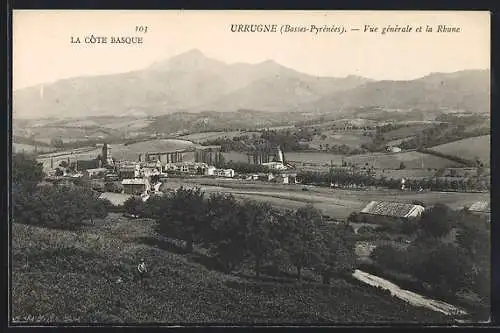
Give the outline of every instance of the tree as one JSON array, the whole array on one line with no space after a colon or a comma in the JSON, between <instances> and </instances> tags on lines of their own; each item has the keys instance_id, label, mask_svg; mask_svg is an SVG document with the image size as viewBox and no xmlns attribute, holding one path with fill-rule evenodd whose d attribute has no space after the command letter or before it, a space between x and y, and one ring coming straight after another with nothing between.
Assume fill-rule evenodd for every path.
<instances>
[{"instance_id":1,"label":"tree","mask_svg":"<svg viewBox=\"0 0 500 333\"><path fill-rule=\"evenodd\" d=\"M62 148L64 147L64 143L62 139L60 138L53 138L51 141L51 145L56 148Z\"/></svg>"},{"instance_id":2,"label":"tree","mask_svg":"<svg viewBox=\"0 0 500 333\"><path fill-rule=\"evenodd\" d=\"M271 255L276 247L278 246L277 241L273 236L273 225L276 220L272 208L270 204L250 201L244 202L239 211L238 218L245 224L245 240L244 245L249 255L254 261L254 267L256 276L260 276L260 272L262 265Z\"/></svg>"},{"instance_id":3,"label":"tree","mask_svg":"<svg viewBox=\"0 0 500 333\"><path fill-rule=\"evenodd\" d=\"M63 176L64 172L59 168L56 168L55 171L55 176Z\"/></svg>"},{"instance_id":4,"label":"tree","mask_svg":"<svg viewBox=\"0 0 500 333\"><path fill-rule=\"evenodd\" d=\"M13 217L16 222L27 224L40 225L48 227L68 229L76 229L83 225L85 220L90 219L93 224L93 218L100 217L105 217L107 213L105 202L98 199L96 195L90 190L76 188L55 186L41 186L28 195L24 194L18 202L14 206Z\"/></svg>"},{"instance_id":5,"label":"tree","mask_svg":"<svg viewBox=\"0 0 500 333\"><path fill-rule=\"evenodd\" d=\"M169 198L169 202L168 209L162 212L159 220L158 231L163 234L167 234L171 231L175 232L176 236L185 241L186 245L185 251L189 253L193 251L193 242L202 240L203 232L207 226L206 209L207 207L204 195L200 188L188 189L181 187Z\"/></svg>"},{"instance_id":6,"label":"tree","mask_svg":"<svg viewBox=\"0 0 500 333\"><path fill-rule=\"evenodd\" d=\"M143 213L144 209L144 203L140 197L132 196L125 201L123 205L126 212L131 215L136 217L139 216Z\"/></svg>"},{"instance_id":7,"label":"tree","mask_svg":"<svg viewBox=\"0 0 500 333\"><path fill-rule=\"evenodd\" d=\"M414 266L414 275L420 280L429 283L441 292L454 294L462 288L467 287L472 265L471 261L460 248L452 244L436 243L438 244L427 251L427 255L423 256L420 264Z\"/></svg>"},{"instance_id":8,"label":"tree","mask_svg":"<svg viewBox=\"0 0 500 333\"><path fill-rule=\"evenodd\" d=\"M300 281L302 276L301 274L304 267L309 267L318 260L320 250L318 241L320 236L319 227L322 219L322 215L320 211L316 209L310 204L297 210L294 216L286 220L287 225L283 226L286 231L286 236L284 241L285 253L287 254L289 262L296 267L298 280Z\"/></svg>"},{"instance_id":9,"label":"tree","mask_svg":"<svg viewBox=\"0 0 500 333\"><path fill-rule=\"evenodd\" d=\"M490 292L491 260L491 248L490 227L488 222L482 217L471 214L466 211L460 214L460 222L458 223L457 242L458 246L462 249L469 258L472 263L472 269L470 273L470 289L487 301L488 301Z\"/></svg>"},{"instance_id":10,"label":"tree","mask_svg":"<svg viewBox=\"0 0 500 333\"><path fill-rule=\"evenodd\" d=\"M105 190L106 192L121 193L123 190L123 186L120 185L114 182L106 182L104 185Z\"/></svg>"},{"instance_id":11,"label":"tree","mask_svg":"<svg viewBox=\"0 0 500 333\"><path fill-rule=\"evenodd\" d=\"M208 198L207 207L207 220L208 226L205 230L202 244L203 243L220 262L224 267L226 272L230 272L237 268L247 257L247 249L241 245L245 243L245 227L244 222L239 218L242 207L232 195L222 194L213 194Z\"/></svg>"},{"instance_id":12,"label":"tree","mask_svg":"<svg viewBox=\"0 0 500 333\"><path fill-rule=\"evenodd\" d=\"M453 213L446 205L440 204L436 204L435 206L429 209L423 213L420 222L420 228L423 234L422 237L427 237L440 238L446 236L451 230L453 226L452 223Z\"/></svg>"},{"instance_id":13,"label":"tree","mask_svg":"<svg viewBox=\"0 0 500 333\"><path fill-rule=\"evenodd\" d=\"M390 245L383 245L375 248L370 255L371 259L376 262L380 265L385 268L396 270L402 272L407 272L408 268L409 268L407 256L407 252L399 250Z\"/></svg>"},{"instance_id":14,"label":"tree","mask_svg":"<svg viewBox=\"0 0 500 333\"><path fill-rule=\"evenodd\" d=\"M94 223L94 218L105 218L108 213L108 208L110 203L105 200L99 199L99 194L94 191L90 190L84 191L78 191L79 200L83 203L85 208L84 211L84 218L90 220L93 225Z\"/></svg>"},{"instance_id":15,"label":"tree","mask_svg":"<svg viewBox=\"0 0 500 333\"><path fill-rule=\"evenodd\" d=\"M44 175L43 168L42 164L37 162L33 156L21 153L17 153L12 155L11 173L12 177L12 181L13 185L22 187L28 191L33 190L36 185L43 179Z\"/></svg>"},{"instance_id":16,"label":"tree","mask_svg":"<svg viewBox=\"0 0 500 333\"><path fill-rule=\"evenodd\" d=\"M162 213L168 209L169 203L169 198L166 196L151 196L144 204L142 212L143 216L149 218L156 219L160 218Z\"/></svg>"},{"instance_id":17,"label":"tree","mask_svg":"<svg viewBox=\"0 0 500 333\"><path fill-rule=\"evenodd\" d=\"M320 242L320 254L319 259L315 266L315 270L322 275L323 284L329 284L332 276L337 275L351 275L354 269L356 262L354 230L348 225L335 225L325 232L321 233Z\"/></svg>"}]
</instances>

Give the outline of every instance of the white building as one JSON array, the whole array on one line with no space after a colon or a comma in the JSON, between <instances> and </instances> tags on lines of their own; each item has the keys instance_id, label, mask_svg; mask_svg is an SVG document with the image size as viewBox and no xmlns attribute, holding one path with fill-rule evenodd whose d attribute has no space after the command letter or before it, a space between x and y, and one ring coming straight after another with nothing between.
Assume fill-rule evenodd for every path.
<instances>
[{"instance_id":1,"label":"white building","mask_svg":"<svg viewBox=\"0 0 500 333\"><path fill-rule=\"evenodd\" d=\"M205 175L211 176L215 175L216 167L214 166L208 166L205 170Z\"/></svg>"},{"instance_id":2,"label":"white building","mask_svg":"<svg viewBox=\"0 0 500 333\"><path fill-rule=\"evenodd\" d=\"M281 162L269 162L267 163L262 163L262 165L266 166L271 169L274 170L285 170L288 168Z\"/></svg>"},{"instance_id":3,"label":"white building","mask_svg":"<svg viewBox=\"0 0 500 333\"><path fill-rule=\"evenodd\" d=\"M84 171L86 176L87 175L90 179L91 178L102 175L104 177L105 173L106 175L107 169L105 168L97 168L95 169L88 169Z\"/></svg>"},{"instance_id":4,"label":"white building","mask_svg":"<svg viewBox=\"0 0 500 333\"><path fill-rule=\"evenodd\" d=\"M286 184L297 184L298 182L297 178L297 174L281 174L279 178L281 183Z\"/></svg>"},{"instance_id":5,"label":"white building","mask_svg":"<svg viewBox=\"0 0 500 333\"><path fill-rule=\"evenodd\" d=\"M179 171L184 173L195 174L207 174L206 171L209 166L205 163L197 162L177 162L175 163L169 163L165 164L165 170L170 171Z\"/></svg>"},{"instance_id":6,"label":"white building","mask_svg":"<svg viewBox=\"0 0 500 333\"><path fill-rule=\"evenodd\" d=\"M215 171L214 169L214 174L219 177L233 178L234 176L234 170L232 169L216 169Z\"/></svg>"},{"instance_id":7,"label":"white building","mask_svg":"<svg viewBox=\"0 0 500 333\"><path fill-rule=\"evenodd\" d=\"M395 146L387 146L386 149L389 152L395 153L400 152L403 150L399 147Z\"/></svg>"}]
</instances>

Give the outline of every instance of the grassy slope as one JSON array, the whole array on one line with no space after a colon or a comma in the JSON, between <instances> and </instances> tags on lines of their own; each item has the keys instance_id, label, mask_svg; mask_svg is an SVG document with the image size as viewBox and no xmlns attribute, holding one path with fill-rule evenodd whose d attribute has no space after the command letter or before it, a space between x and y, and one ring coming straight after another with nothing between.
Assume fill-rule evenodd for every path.
<instances>
[{"instance_id":1,"label":"grassy slope","mask_svg":"<svg viewBox=\"0 0 500 333\"><path fill-rule=\"evenodd\" d=\"M32 145L17 143L12 143L12 146L13 152L23 152L30 153L34 152L36 146ZM50 152L55 150L55 148L49 147L38 146L37 149L38 153Z\"/></svg>"},{"instance_id":2,"label":"grassy slope","mask_svg":"<svg viewBox=\"0 0 500 333\"><path fill-rule=\"evenodd\" d=\"M219 132L213 132L195 133L187 135L181 136L180 135L179 139L192 141L196 143L201 143L208 140L222 139L225 138L232 139L233 137L246 135L250 137L254 134L260 136L260 133L258 132L234 131L230 132L217 131Z\"/></svg>"},{"instance_id":3,"label":"grassy slope","mask_svg":"<svg viewBox=\"0 0 500 333\"><path fill-rule=\"evenodd\" d=\"M116 159L121 160L126 160L137 161L139 153L152 152L160 152L173 151L177 150L186 149L193 146L192 142L184 140L168 139L162 139L158 140L152 140L139 142L127 145L126 146L122 144L112 145L112 154Z\"/></svg>"},{"instance_id":4,"label":"grassy slope","mask_svg":"<svg viewBox=\"0 0 500 333\"><path fill-rule=\"evenodd\" d=\"M431 149L445 154L452 155L471 160L475 160L475 158L478 158L485 163L488 164L490 163L490 152L491 146L490 142L491 138L490 135L485 135L486 136L473 137L437 146L430 148Z\"/></svg>"},{"instance_id":5,"label":"grassy slope","mask_svg":"<svg viewBox=\"0 0 500 333\"><path fill-rule=\"evenodd\" d=\"M332 160L334 164L340 165L342 162L342 157L346 162L350 162L361 167L367 163L379 169L395 169L399 168L401 162L405 163L407 169L416 169L421 168L423 158L424 169L431 168L437 168L458 167L460 164L450 160L428 154L421 153L414 151L397 153L377 153L348 156L344 156L330 153L310 152L297 152L285 153L285 156L288 161L299 163L304 163L329 164Z\"/></svg>"},{"instance_id":6,"label":"grassy slope","mask_svg":"<svg viewBox=\"0 0 500 333\"><path fill-rule=\"evenodd\" d=\"M186 256L164 249L165 243L158 242L151 230L151 220L127 220L111 214L101 225L77 233L13 224L12 312L14 320L21 321L130 322L239 323L348 322L410 321L427 322L444 321L448 319L436 313L412 306L381 293L370 287L352 285L345 281L335 279L331 287L312 284L257 282L249 278L223 274L207 268L200 263L196 255ZM144 288L134 279L135 267L140 257L144 257L150 267L150 277ZM115 283L118 277L124 279L122 284Z\"/></svg>"},{"instance_id":7,"label":"grassy slope","mask_svg":"<svg viewBox=\"0 0 500 333\"><path fill-rule=\"evenodd\" d=\"M410 137L418 134L426 129L427 129L433 126L433 124L431 123L415 123L417 124L412 124L407 127L403 127L390 131L383 133L383 137L388 141Z\"/></svg>"},{"instance_id":8,"label":"grassy slope","mask_svg":"<svg viewBox=\"0 0 500 333\"><path fill-rule=\"evenodd\" d=\"M325 140L321 139L321 135L316 135L313 139L309 144L310 148L319 149L320 144L324 146L327 144L331 146L336 145L342 145L344 144L353 148L360 148L362 144L371 142L371 138L367 136L362 136L361 132L357 133L344 133L336 131L325 131L321 134L326 136Z\"/></svg>"}]
</instances>

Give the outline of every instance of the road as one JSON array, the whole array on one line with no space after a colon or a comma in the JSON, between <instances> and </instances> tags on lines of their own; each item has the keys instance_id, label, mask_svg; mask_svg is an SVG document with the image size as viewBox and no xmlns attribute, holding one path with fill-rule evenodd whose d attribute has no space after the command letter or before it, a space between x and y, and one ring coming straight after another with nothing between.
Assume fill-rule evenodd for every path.
<instances>
[{"instance_id":1,"label":"road","mask_svg":"<svg viewBox=\"0 0 500 333\"><path fill-rule=\"evenodd\" d=\"M440 312L449 316L466 315L467 313L463 310L444 302L431 299L410 291L402 289L395 284L377 276L358 270L353 273L353 277L360 281L375 287L379 287L390 291L392 295L401 299L415 306L421 307L425 307L434 311Z\"/></svg>"}]
</instances>

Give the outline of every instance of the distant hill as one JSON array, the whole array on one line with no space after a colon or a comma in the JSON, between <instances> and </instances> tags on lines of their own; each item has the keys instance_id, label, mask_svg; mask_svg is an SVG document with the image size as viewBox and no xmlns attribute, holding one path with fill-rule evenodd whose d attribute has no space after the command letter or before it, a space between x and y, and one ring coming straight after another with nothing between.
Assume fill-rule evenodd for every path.
<instances>
[{"instance_id":1,"label":"distant hill","mask_svg":"<svg viewBox=\"0 0 500 333\"><path fill-rule=\"evenodd\" d=\"M210 110L224 112L245 109L278 112L309 111L336 112L345 107L380 106L390 108L456 108L480 112L489 112L489 72L473 70L447 74L434 74L412 81L375 81L357 76L348 76L344 78L318 77L298 72L270 60L255 64L229 64L206 57L199 50L192 50L166 60L154 63L145 69L121 74L79 77L61 80L54 83L35 86L17 90L13 94L13 110L15 118L71 118L106 115L140 117L156 116L181 111L197 112Z\"/></svg>"},{"instance_id":2,"label":"distant hill","mask_svg":"<svg viewBox=\"0 0 500 333\"><path fill-rule=\"evenodd\" d=\"M328 108L363 107L376 106L395 109L418 109L425 110L448 109L462 109L469 112L481 113L489 112L490 90L490 75L488 70L468 70L452 73L434 73L419 79L408 81L383 81L369 82L346 91L333 93L318 100L310 107L314 110L324 110Z\"/></svg>"},{"instance_id":3,"label":"distant hill","mask_svg":"<svg viewBox=\"0 0 500 333\"><path fill-rule=\"evenodd\" d=\"M273 111L278 112L282 111L295 112L308 109L310 104L320 99L327 94L337 92L344 92L370 81L371 80L362 77L350 76L343 78L329 78L315 77L303 74L297 74L287 73L284 75L278 75L271 77L267 77L253 82L247 86L223 96L210 106L212 109L225 111L243 108L248 108L256 110Z\"/></svg>"}]
</instances>

